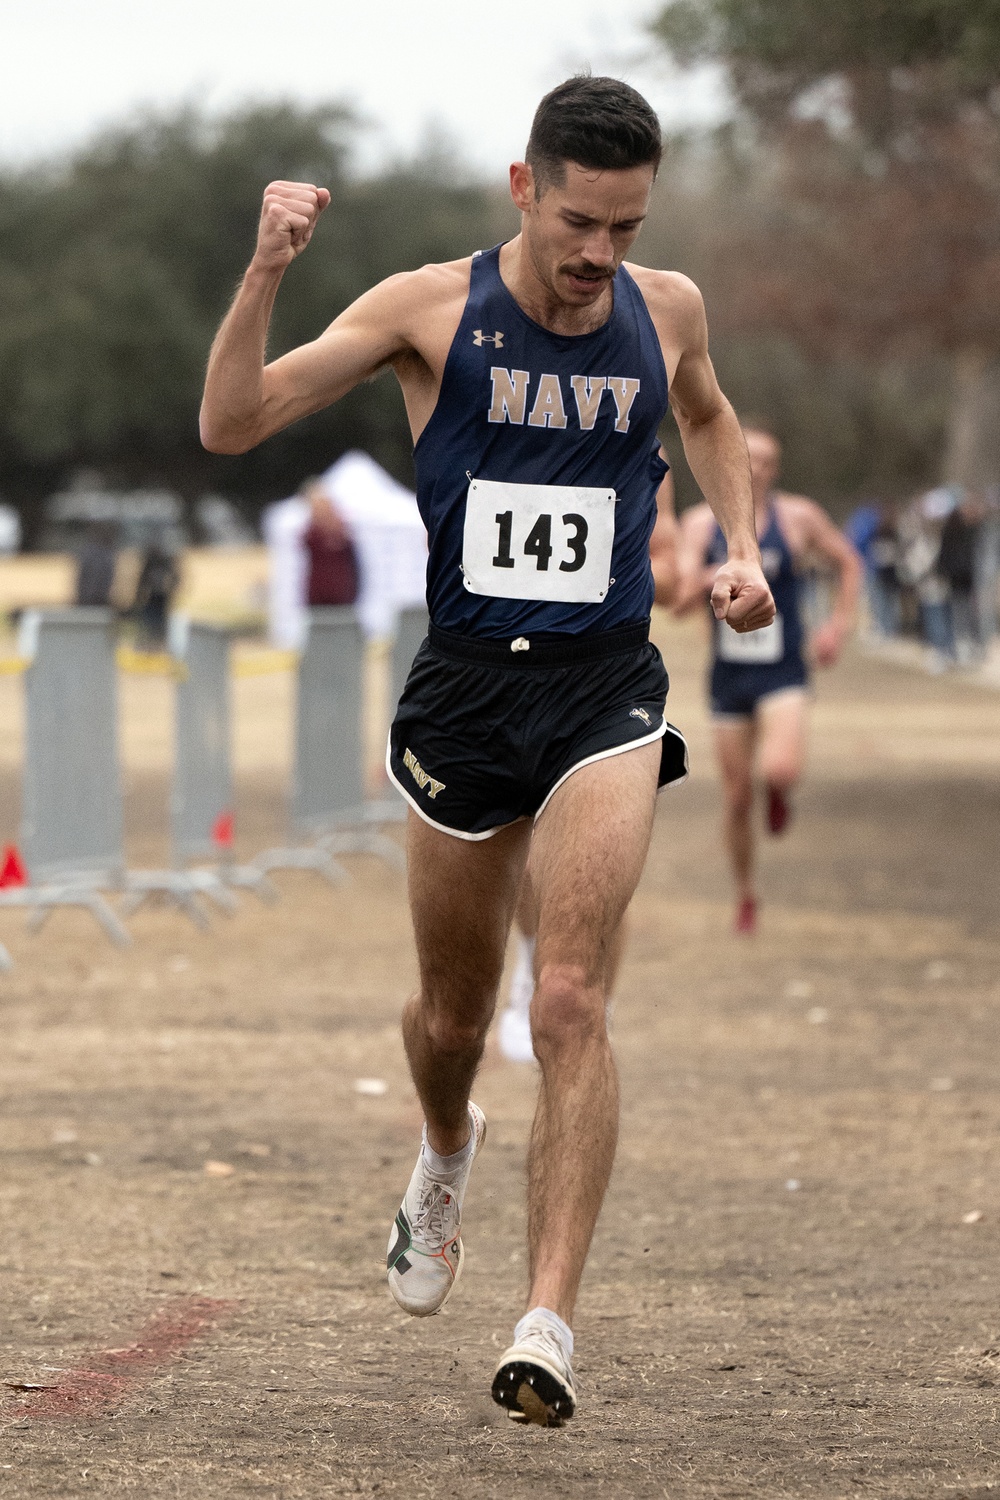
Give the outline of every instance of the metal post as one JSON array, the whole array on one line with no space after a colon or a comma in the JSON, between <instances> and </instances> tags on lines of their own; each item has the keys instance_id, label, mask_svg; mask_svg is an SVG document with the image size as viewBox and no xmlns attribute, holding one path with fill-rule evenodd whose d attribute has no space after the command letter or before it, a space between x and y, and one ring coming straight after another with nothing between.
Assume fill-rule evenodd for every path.
<instances>
[{"instance_id":1,"label":"metal post","mask_svg":"<svg viewBox=\"0 0 1000 1500\"><path fill-rule=\"evenodd\" d=\"M31 925L37 930L56 906L77 906L89 910L115 944L126 947L131 937L99 891L122 888L124 876L123 818L118 753L117 691L112 611L95 607L32 612L22 620L22 651L32 658L26 674L26 719L22 842L31 885L0 892L0 905L25 907L32 912Z\"/></svg>"},{"instance_id":2,"label":"metal post","mask_svg":"<svg viewBox=\"0 0 1000 1500\"><path fill-rule=\"evenodd\" d=\"M229 915L237 907L230 885L254 887L264 899L276 899L277 893L262 871L236 866L224 858L215 868L189 868L189 860L211 858L219 861L220 847L214 836L220 819L231 812L233 799L230 722L230 636L227 629L181 619L171 633L177 665L174 777L170 801L172 868L129 872L126 878L125 910L133 911L154 894L173 902L202 929L208 924L197 897L203 894Z\"/></svg>"},{"instance_id":3,"label":"metal post","mask_svg":"<svg viewBox=\"0 0 1000 1500\"><path fill-rule=\"evenodd\" d=\"M394 715L415 657L427 634L429 616L426 607L420 605L401 610L397 617L397 626L392 648L390 688L390 720ZM397 794L372 806L370 817L377 813L377 822L404 822L407 815L406 805Z\"/></svg>"}]
</instances>

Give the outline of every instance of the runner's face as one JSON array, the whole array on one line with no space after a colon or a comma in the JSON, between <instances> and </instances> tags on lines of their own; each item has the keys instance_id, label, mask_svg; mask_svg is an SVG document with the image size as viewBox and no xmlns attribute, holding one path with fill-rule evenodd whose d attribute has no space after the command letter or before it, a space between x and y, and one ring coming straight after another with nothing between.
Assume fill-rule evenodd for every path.
<instances>
[{"instance_id":1,"label":"runner's face","mask_svg":"<svg viewBox=\"0 0 1000 1500\"><path fill-rule=\"evenodd\" d=\"M582 308L598 302L637 236L647 212L654 175L652 165L617 171L594 171L568 161L563 185L550 184L537 199L531 169L522 163L511 169L512 196L523 214L522 229L535 273L560 302Z\"/></svg>"},{"instance_id":2,"label":"runner's face","mask_svg":"<svg viewBox=\"0 0 1000 1500\"><path fill-rule=\"evenodd\" d=\"M745 434L749 456L753 488L755 495L768 495L776 483L780 469L780 448L776 440L768 434L748 429Z\"/></svg>"}]
</instances>

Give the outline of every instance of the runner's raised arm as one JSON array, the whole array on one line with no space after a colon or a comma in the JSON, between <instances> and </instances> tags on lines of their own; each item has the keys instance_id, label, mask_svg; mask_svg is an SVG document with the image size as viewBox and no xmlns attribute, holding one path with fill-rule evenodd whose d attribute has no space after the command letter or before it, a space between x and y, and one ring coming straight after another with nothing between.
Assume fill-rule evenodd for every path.
<instances>
[{"instance_id":1,"label":"runner's raised arm","mask_svg":"<svg viewBox=\"0 0 1000 1500\"><path fill-rule=\"evenodd\" d=\"M231 307L212 345L200 417L202 444L212 452L240 454L294 422L334 402L405 349L406 342L400 331L421 272L394 276L360 297L317 339L266 365L266 342L273 305L284 271L309 243L319 216L331 201L328 190L308 184L275 181L265 190L256 251Z\"/></svg>"}]
</instances>

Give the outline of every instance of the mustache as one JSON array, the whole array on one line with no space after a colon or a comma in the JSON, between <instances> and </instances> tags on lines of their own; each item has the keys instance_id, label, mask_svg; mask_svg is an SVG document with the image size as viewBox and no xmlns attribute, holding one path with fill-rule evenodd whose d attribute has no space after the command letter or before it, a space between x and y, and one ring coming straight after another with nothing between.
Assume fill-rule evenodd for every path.
<instances>
[{"instance_id":1,"label":"mustache","mask_svg":"<svg viewBox=\"0 0 1000 1500\"><path fill-rule=\"evenodd\" d=\"M593 266L588 263L584 263L577 265L569 265L564 268L568 274L576 275L590 278L608 280L613 279L614 271L606 268Z\"/></svg>"}]
</instances>

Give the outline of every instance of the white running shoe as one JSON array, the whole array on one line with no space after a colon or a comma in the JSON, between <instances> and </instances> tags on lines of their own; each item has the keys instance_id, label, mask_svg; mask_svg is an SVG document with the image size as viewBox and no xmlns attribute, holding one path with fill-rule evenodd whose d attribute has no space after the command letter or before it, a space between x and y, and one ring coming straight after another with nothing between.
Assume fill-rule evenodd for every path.
<instances>
[{"instance_id":1,"label":"white running shoe","mask_svg":"<svg viewBox=\"0 0 1000 1500\"><path fill-rule=\"evenodd\" d=\"M390 1235L387 1256L388 1282L393 1297L403 1310L414 1316L430 1316L444 1305L461 1273L465 1253L460 1236L461 1208L473 1162L485 1139L486 1123L484 1113L470 1101L469 1108L470 1124L475 1145L467 1168L457 1184L443 1184L426 1171L422 1149Z\"/></svg>"},{"instance_id":2,"label":"white running shoe","mask_svg":"<svg viewBox=\"0 0 1000 1500\"><path fill-rule=\"evenodd\" d=\"M557 1332L548 1321L540 1319L528 1321L513 1346L506 1351L497 1369L492 1386L492 1399L507 1409L512 1417L543 1426L562 1426L576 1412L577 1400L571 1363Z\"/></svg>"},{"instance_id":3,"label":"white running shoe","mask_svg":"<svg viewBox=\"0 0 1000 1500\"><path fill-rule=\"evenodd\" d=\"M515 1062L533 1062L535 1058L531 1037L530 1008L534 990L533 960L534 956L534 940L520 936L518 943L518 955L511 982L507 1005L500 1016L498 1039L501 1054L508 1060Z\"/></svg>"},{"instance_id":4,"label":"white running shoe","mask_svg":"<svg viewBox=\"0 0 1000 1500\"><path fill-rule=\"evenodd\" d=\"M501 1012L498 1034L499 1047L504 1058L510 1061L520 1063L535 1062L529 1014L509 1005Z\"/></svg>"}]
</instances>

